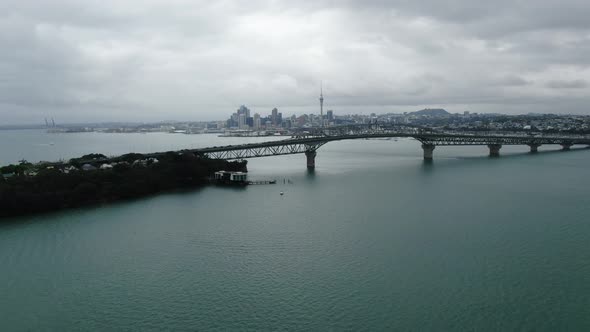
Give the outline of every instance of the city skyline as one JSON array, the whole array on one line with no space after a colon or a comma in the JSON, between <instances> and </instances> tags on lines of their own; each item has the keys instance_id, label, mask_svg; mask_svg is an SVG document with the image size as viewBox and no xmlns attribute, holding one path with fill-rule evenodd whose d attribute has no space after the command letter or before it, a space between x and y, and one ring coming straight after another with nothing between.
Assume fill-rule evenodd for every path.
<instances>
[{"instance_id":1,"label":"city skyline","mask_svg":"<svg viewBox=\"0 0 590 332\"><path fill-rule=\"evenodd\" d=\"M107 1L84 3L60 0L45 3L6 1L0 4L1 45L0 72L4 78L0 90L0 116L5 124L35 123L46 117L54 117L62 122L117 121L156 121L174 119L216 119L237 105L246 104L253 108L279 107L286 113L309 113L317 108L317 93L321 85L330 102L325 105L342 113L380 113L434 107L473 112L587 114L590 97L588 59L590 24L587 19L590 9L583 1L533 1L484 4L465 1L420 3L370 1L361 3L350 1L337 4L325 1L291 3L284 1L242 3L235 1L212 3L177 0L172 2L124 2Z\"/></svg>"}]
</instances>

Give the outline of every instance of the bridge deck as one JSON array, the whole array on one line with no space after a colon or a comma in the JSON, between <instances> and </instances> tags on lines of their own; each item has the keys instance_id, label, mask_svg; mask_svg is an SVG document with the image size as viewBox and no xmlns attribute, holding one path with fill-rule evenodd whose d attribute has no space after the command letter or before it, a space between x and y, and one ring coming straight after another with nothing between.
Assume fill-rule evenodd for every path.
<instances>
[{"instance_id":1,"label":"bridge deck","mask_svg":"<svg viewBox=\"0 0 590 332\"><path fill-rule=\"evenodd\" d=\"M573 135L567 136L540 135L536 136L528 135L477 134L463 133L429 133L417 132L413 133L405 132L370 132L368 133L358 133L294 138L276 141L212 147L191 150L191 152L217 159L239 159L268 156L303 153L307 151L314 151L328 142L342 140L376 138L413 138L424 144L438 146L461 145L546 145L550 144L573 145L577 144L590 145L590 137Z\"/></svg>"}]
</instances>

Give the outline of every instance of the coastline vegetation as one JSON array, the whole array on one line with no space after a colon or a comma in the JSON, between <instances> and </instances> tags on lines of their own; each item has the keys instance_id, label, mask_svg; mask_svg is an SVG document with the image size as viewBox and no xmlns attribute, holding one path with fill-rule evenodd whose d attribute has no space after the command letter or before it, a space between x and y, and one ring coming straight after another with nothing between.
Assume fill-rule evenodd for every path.
<instances>
[{"instance_id":1,"label":"coastline vegetation","mask_svg":"<svg viewBox=\"0 0 590 332\"><path fill-rule=\"evenodd\" d=\"M196 155L189 151L159 153L155 156L132 153L112 158L99 154L91 154L72 159L65 163L48 163L44 162L35 164L22 160L17 165L8 165L0 168L0 217L16 216L105 203L141 197L175 189L194 188L206 185L213 173L220 170L237 171L247 171L246 161L231 161L212 159Z\"/></svg>"}]
</instances>

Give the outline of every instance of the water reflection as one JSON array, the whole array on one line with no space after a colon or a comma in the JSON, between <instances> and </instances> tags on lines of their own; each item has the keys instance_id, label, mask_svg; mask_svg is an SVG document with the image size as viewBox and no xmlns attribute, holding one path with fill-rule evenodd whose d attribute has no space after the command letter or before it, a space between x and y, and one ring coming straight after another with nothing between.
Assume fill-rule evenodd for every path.
<instances>
[{"instance_id":1,"label":"water reflection","mask_svg":"<svg viewBox=\"0 0 590 332\"><path fill-rule=\"evenodd\" d=\"M420 168L421 168L422 173L426 174L430 174L433 173L434 167L434 162L431 158L430 160L423 160L423 161Z\"/></svg>"}]
</instances>

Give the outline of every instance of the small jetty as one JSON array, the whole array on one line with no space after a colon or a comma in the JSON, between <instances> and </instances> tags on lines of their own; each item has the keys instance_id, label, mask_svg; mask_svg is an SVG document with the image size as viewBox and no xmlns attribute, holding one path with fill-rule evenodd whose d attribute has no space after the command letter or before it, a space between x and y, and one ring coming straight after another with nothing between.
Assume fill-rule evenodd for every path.
<instances>
[{"instance_id":1,"label":"small jetty","mask_svg":"<svg viewBox=\"0 0 590 332\"><path fill-rule=\"evenodd\" d=\"M249 185L258 185L271 184L275 184L278 182L275 180L258 180L254 181L247 181Z\"/></svg>"},{"instance_id":2,"label":"small jetty","mask_svg":"<svg viewBox=\"0 0 590 332\"><path fill-rule=\"evenodd\" d=\"M278 182L275 180L252 180L254 181L247 180L247 173L243 172L223 171L215 172L215 176L213 180L215 184L222 185L239 185L237 186L254 185L275 184Z\"/></svg>"}]
</instances>

